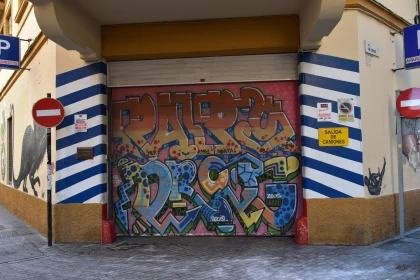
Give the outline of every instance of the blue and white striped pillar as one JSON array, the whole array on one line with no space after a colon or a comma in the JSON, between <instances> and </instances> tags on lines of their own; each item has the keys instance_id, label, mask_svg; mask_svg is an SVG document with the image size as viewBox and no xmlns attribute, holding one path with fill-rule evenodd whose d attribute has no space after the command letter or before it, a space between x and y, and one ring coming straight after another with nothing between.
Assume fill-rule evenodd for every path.
<instances>
[{"instance_id":1,"label":"blue and white striped pillar","mask_svg":"<svg viewBox=\"0 0 420 280\"><path fill-rule=\"evenodd\" d=\"M65 106L65 120L57 127L56 136L56 192L55 203L59 204L74 203L107 203L107 166L106 162L107 146L107 122L106 67L106 63L100 62L57 75L56 80L56 91L57 99ZM94 147L94 160L76 160L76 154L77 147ZM87 114L87 132L74 132L74 126L76 114Z\"/></svg>"},{"instance_id":2,"label":"blue and white striped pillar","mask_svg":"<svg viewBox=\"0 0 420 280\"><path fill-rule=\"evenodd\" d=\"M299 66L301 118L302 151L303 161L302 170L303 180L304 198L308 199L315 198L340 198L365 197L363 174L362 134L361 125L360 88L359 62L341 58L313 53L305 52L299 55ZM349 145L345 147L320 147L318 143L318 128L326 128L329 127L349 127ZM354 122L338 122L338 99L353 99L355 106L355 117ZM317 122L317 106L318 102L331 102L333 115L331 122Z\"/></svg>"}]
</instances>

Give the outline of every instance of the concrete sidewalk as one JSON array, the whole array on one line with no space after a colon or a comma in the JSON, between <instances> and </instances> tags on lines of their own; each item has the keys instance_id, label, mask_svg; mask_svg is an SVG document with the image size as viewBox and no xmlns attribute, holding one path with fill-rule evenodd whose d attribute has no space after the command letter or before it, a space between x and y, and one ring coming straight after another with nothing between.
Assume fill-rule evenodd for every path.
<instances>
[{"instance_id":1,"label":"concrete sidewalk","mask_svg":"<svg viewBox=\"0 0 420 280\"><path fill-rule=\"evenodd\" d=\"M414 233L403 241L397 240L369 247L327 246L296 246L291 238L249 237L238 238L172 237L123 238L111 245L76 243L55 245L49 249L46 239L0 205L0 279L174 279L347 279L420 279L420 232Z\"/></svg>"}]
</instances>

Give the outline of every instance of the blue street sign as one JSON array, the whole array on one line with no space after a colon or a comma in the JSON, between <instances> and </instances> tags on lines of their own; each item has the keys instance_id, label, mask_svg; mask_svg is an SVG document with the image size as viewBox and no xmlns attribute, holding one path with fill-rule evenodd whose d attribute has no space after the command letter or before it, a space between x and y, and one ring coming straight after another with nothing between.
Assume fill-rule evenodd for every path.
<instances>
[{"instance_id":1,"label":"blue street sign","mask_svg":"<svg viewBox=\"0 0 420 280\"><path fill-rule=\"evenodd\" d=\"M20 39L17 37L13 37L4 35L0 35L0 68L10 69L15 70L19 70L20 68Z\"/></svg>"},{"instance_id":2,"label":"blue street sign","mask_svg":"<svg viewBox=\"0 0 420 280\"><path fill-rule=\"evenodd\" d=\"M420 25L414 25L404 29L404 50L405 68L407 69L411 69L420 67Z\"/></svg>"}]
</instances>

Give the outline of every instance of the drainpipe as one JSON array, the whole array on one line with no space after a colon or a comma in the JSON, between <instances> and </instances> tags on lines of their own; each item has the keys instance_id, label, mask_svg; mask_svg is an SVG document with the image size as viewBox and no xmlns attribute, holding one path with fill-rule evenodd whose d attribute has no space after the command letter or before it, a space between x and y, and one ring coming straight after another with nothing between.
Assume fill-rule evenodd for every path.
<instances>
[{"instance_id":1,"label":"drainpipe","mask_svg":"<svg viewBox=\"0 0 420 280\"><path fill-rule=\"evenodd\" d=\"M420 0L417 0L417 12L420 17Z\"/></svg>"}]
</instances>

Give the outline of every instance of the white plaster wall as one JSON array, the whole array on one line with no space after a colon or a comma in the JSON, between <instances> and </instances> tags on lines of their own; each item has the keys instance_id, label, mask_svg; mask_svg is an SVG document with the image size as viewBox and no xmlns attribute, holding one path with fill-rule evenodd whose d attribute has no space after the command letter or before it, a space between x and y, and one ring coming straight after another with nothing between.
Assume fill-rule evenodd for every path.
<instances>
[{"instance_id":1,"label":"white plaster wall","mask_svg":"<svg viewBox=\"0 0 420 280\"><path fill-rule=\"evenodd\" d=\"M354 60L358 60L359 57L357 44L358 36L358 26L357 17L358 11L353 11L345 10L342 18L335 28L333 30L329 36L324 37L322 41L322 45L316 53L322 54L344 58Z\"/></svg>"},{"instance_id":2,"label":"white plaster wall","mask_svg":"<svg viewBox=\"0 0 420 280\"><path fill-rule=\"evenodd\" d=\"M397 14L401 17L413 24L414 22L414 17L417 13L416 8L416 0L375 0L380 3Z\"/></svg>"},{"instance_id":3,"label":"white plaster wall","mask_svg":"<svg viewBox=\"0 0 420 280\"><path fill-rule=\"evenodd\" d=\"M41 30L38 25L32 8L31 8L33 4L29 3L27 9L30 10L30 13L18 35L19 28L19 24L13 21L12 32L13 36L17 36L22 39L31 39L33 40L40 34ZM2 90L5 85L12 75L14 71L10 70L0 69L0 90ZM29 46L29 42L21 41L21 59L23 58ZM11 12L12 12L12 18L14 19L16 15L18 7L17 6L17 1L13 1L12 4L13 4Z\"/></svg>"},{"instance_id":4,"label":"white plaster wall","mask_svg":"<svg viewBox=\"0 0 420 280\"><path fill-rule=\"evenodd\" d=\"M56 75L57 75L76 69L83 67L90 64L80 58L80 56L79 52L75 51L69 51L65 49L59 45L56 45L56 71L57 69Z\"/></svg>"},{"instance_id":5,"label":"white plaster wall","mask_svg":"<svg viewBox=\"0 0 420 280\"><path fill-rule=\"evenodd\" d=\"M373 173L378 173L378 168L382 169L384 162L383 158L386 158L385 174L383 179L381 195L386 195L398 193L398 175L396 123L395 112L395 93L397 89L403 90L412 87L420 87L420 69L407 71L403 70L394 73L392 69L403 67L403 43L401 34L391 35L396 32L374 18L355 11L345 11L342 19L328 37L324 37L321 48L316 52L323 54L360 61L362 124L363 150L363 158L364 176L369 175L369 167ZM420 188L420 174L416 174L407 164L404 157L404 178L406 191ZM380 47L380 57L366 56L365 51L365 40L375 44ZM409 5L401 5L402 13L411 9ZM367 187L365 186L366 197L375 197L370 194ZM415 2L413 8L415 14ZM406 2L409 0L400 0Z\"/></svg>"},{"instance_id":6,"label":"white plaster wall","mask_svg":"<svg viewBox=\"0 0 420 280\"><path fill-rule=\"evenodd\" d=\"M395 36L391 34L391 29L378 21L364 14L360 13L358 16L358 45L360 61L362 122L364 170L365 176L369 174L369 167L372 172L378 173L378 168L382 169L384 163L383 158L385 157L387 163L385 169L385 174L383 178L381 195L386 195L398 193L398 177L397 144L395 107L396 101L396 95L395 91L404 83L406 87L411 83L407 77L404 79L398 77L392 70L398 67L396 51L401 55L401 50L398 50L398 45L399 35ZM406 191L420 188L420 174L416 174L409 168L407 164L404 164L404 178ZM377 45L380 49L380 57L371 56L365 53L365 40ZM367 187L365 187L366 197L374 197L368 191Z\"/></svg>"},{"instance_id":7,"label":"white plaster wall","mask_svg":"<svg viewBox=\"0 0 420 280\"><path fill-rule=\"evenodd\" d=\"M396 140L395 129L395 117L392 117L393 108L392 110L393 95L395 91L392 68L394 68L395 59L393 37L390 33L390 29L377 20L360 13L358 16L359 28L359 36L358 45L360 61L361 87L362 128L364 172L365 176L369 174L369 168L374 173L378 173L378 168L382 169L385 157L387 163L382 183L382 188L381 195L393 193L399 189L394 182L396 182L396 174L394 170L397 166L396 158L393 155L391 147ZM375 44L380 48L380 56L376 57L365 53L365 41ZM365 190L367 198L371 196L365 185Z\"/></svg>"},{"instance_id":8,"label":"white plaster wall","mask_svg":"<svg viewBox=\"0 0 420 280\"><path fill-rule=\"evenodd\" d=\"M14 160L14 174L17 179L20 170L22 155L22 143L26 128L30 125L33 129L34 125L31 113L33 105L37 100L46 97L47 92L55 92L55 76L52 74L55 70L54 60L50 59L51 54L54 54L55 45L51 42L47 42L42 48L30 64L31 71L25 71L19 78L8 92L6 96L0 101L0 109L5 111L6 124L11 112L11 105L15 106L13 115L14 127L14 152L13 156ZM46 200L46 154L45 152L44 159L35 175L39 177L40 181L40 185L36 184L36 188L39 198ZM6 148L6 160L8 156L7 151L8 142L7 139L7 124L5 127L6 132L3 140ZM27 183L28 194L33 195L34 193L28 178ZM7 185L7 173L8 167L6 161L6 176L4 180L0 179L3 184ZM23 189L23 181L20 186L12 186L22 191Z\"/></svg>"},{"instance_id":9,"label":"white plaster wall","mask_svg":"<svg viewBox=\"0 0 420 280\"><path fill-rule=\"evenodd\" d=\"M0 140L0 149L2 143L4 143L6 164L5 169L5 179L0 175L0 181L7 186L8 182L7 173L8 168L7 163L8 154L7 149L7 119L11 114L11 105L14 106L14 170L15 177L18 177L21 163L22 147L22 141L26 128L30 125L33 129L33 119L31 113L33 104L39 99L46 97L46 93L52 93L53 98L55 94L55 73L56 69L55 60L56 52L55 45L52 41L47 41L29 64L28 67L31 71L22 71L18 78L7 92L3 92L4 96L0 101L0 126L4 125L5 135ZM17 36L23 39L30 39L34 40L41 32L34 15L31 2L27 8L29 14L25 22L25 15L21 21L21 30L19 24L13 21L12 30L13 36ZM39 177L40 181L40 185L36 184L35 188L38 192L38 197L46 201L46 152L44 159L35 175ZM0 69L0 91L2 91L14 72L13 70ZM30 46L28 42L21 41L21 60ZM14 19L18 10L17 1L12 1L12 18ZM55 150L54 146L55 140L53 132L52 147L52 157L53 163L55 158ZM33 195L34 193L28 178L27 183L28 194ZM23 189L23 181L18 188L21 192ZM5 120L3 125L3 110L5 113Z\"/></svg>"}]
</instances>

